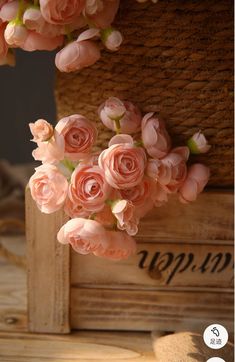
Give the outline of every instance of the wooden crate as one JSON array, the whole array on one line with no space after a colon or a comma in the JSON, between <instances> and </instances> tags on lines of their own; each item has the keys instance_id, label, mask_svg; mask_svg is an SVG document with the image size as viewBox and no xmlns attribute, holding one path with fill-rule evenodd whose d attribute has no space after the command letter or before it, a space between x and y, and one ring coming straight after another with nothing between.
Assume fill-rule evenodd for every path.
<instances>
[{"instance_id":1,"label":"wooden crate","mask_svg":"<svg viewBox=\"0 0 235 362\"><path fill-rule=\"evenodd\" d=\"M190 205L181 205L173 198L168 205L155 210L143 220L138 237L138 251L137 255L123 262L113 262L91 256L81 256L56 241L56 234L60 227L66 220L66 216L61 212L48 216L40 213L27 190L26 195L27 234L28 246L28 282L29 328L32 332L66 333L73 329L136 330L140 331L157 330L171 331L188 329L202 332L206 325L216 322L225 325L228 330L232 330L233 299L233 197L230 191L211 191L201 194L197 202Z\"/></svg>"}]
</instances>

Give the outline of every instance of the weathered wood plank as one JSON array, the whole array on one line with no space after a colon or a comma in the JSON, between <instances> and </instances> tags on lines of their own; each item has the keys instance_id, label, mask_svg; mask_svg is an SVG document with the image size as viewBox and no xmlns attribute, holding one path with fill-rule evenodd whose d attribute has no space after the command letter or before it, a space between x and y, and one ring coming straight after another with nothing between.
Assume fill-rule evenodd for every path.
<instances>
[{"instance_id":1,"label":"weathered wood plank","mask_svg":"<svg viewBox=\"0 0 235 362\"><path fill-rule=\"evenodd\" d=\"M6 362L68 362L82 361L83 362L106 361L119 362L123 361L128 362L152 362L156 361L152 346L151 337L149 333L120 333L114 332L110 333L98 332L81 332L79 333L74 333L68 336L31 335L25 334L12 334L0 333L0 360Z\"/></svg>"},{"instance_id":2,"label":"weathered wood plank","mask_svg":"<svg viewBox=\"0 0 235 362\"><path fill-rule=\"evenodd\" d=\"M66 220L63 210L51 215L42 214L38 209L30 194L30 190L26 190L26 222L27 244L28 280L28 302L29 328L31 332L54 333L65 333L69 332L69 315L70 269L70 262L69 247L60 245L55 238L60 227Z\"/></svg>"},{"instance_id":3,"label":"weathered wood plank","mask_svg":"<svg viewBox=\"0 0 235 362\"><path fill-rule=\"evenodd\" d=\"M24 269L12 265L2 257L0 259L0 326L0 330L9 331L22 332L27 331L27 307L26 303L27 299L26 294L27 294L26 285L26 273Z\"/></svg>"},{"instance_id":4,"label":"weathered wood plank","mask_svg":"<svg viewBox=\"0 0 235 362\"><path fill-rule=\"evenodd\" d=\"M233 246L227 245L218 245L210 244L202 245L194 243L182 244L176 244L164 242L158 243L138 243L138 251L136 255L129 259L121 262L117 262L91 256L82 256L72 251L72 259L71 281L72 285L94 287L104 287L124 289L169 289L182 289L187 290L191 289L195 290L199 289L208 291L212 288L216 289L233 288Z\"/></svg>"},{"instance_id":5,"label":"weathered wood plank","mask_svg":"<svg viewBox=\"0 0 235 362\"><path fill-rule=\"evenodd\" d=\"M223 242L233 240L233 195L232 191L215 191L205 192L201 194L196 202L186 205L180 204L176 197L172 197L169 203L159 208L155 209L141 221L138 237L141 240L154 242L164 240L181 242L202 241L215 240Z\"/></svg>"},{"instance_id":6,"label":"weathered wood plank","mask_svg":"<svg viewBox=\"0 0 235 362\"><path fill-rule=\"evenodd\" d=\"M177 331L188 330L202 332L205 326L215 322L224 325L229 331L233 331L232 320L233 322L233 293L183 292L152 291L96 289L77 288L73 287L71 290L71 327L75 329L98 329L134 330L145 331L152 330Z\"/></svg>"}]
</instances>

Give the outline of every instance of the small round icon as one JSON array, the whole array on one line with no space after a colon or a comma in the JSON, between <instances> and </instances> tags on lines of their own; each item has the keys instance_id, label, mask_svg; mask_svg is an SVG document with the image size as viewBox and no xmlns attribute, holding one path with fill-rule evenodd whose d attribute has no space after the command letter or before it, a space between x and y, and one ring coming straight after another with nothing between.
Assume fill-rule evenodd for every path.
<instances>
[{"instance_id":1,"label":"small round icon","mask_svg":"<svg viewBox=\"0 0 235 362\"><path fill-rule=\"evenodd\" d=\"M225 362L225 360L219 357L213 357L209 359L205 362Z\"/></svg>"},{"instance_id":2,"label":"small round icon","mask_svg":"<svg viewBox=\"0 0 235 362\"><path fill-rule=\"evenodd\" d=\"M204 341L207 346L212 349L219 349L225 346L228 340L228 333L225 327L219 324L212 324L205 329L203 336ZM209 360L209 362L213 362L213 360ZM217 361L220 362L220 359ZM216 357L214 358L218 358L220 357Z\"/></svg>"}]
</instances>

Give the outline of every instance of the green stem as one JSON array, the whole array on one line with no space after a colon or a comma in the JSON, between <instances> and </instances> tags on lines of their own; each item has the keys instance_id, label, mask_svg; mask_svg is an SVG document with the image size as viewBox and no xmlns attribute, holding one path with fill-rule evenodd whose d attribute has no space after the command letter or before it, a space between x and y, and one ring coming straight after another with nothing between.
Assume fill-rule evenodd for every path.
<instances>
[{"instance_id":1,"label":"green stem","mask_svg":"<svg viewBox=\"0 0 235 362\"><path fill-rule=\"evenodd\" d=\"M115 121L115 126L116 134L120 134L121 129L120 120L115 120L114 123Z\"/></svg>"}]
</instances>

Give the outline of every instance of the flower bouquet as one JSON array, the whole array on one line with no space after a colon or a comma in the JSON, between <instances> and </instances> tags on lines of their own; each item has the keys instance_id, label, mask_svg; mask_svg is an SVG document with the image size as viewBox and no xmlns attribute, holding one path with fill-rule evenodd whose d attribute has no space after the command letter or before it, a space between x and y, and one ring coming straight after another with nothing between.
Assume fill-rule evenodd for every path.
<instances>
[{"instance_id":1,"label":"flower bouquet","mask_svg":"<svg viewBox=\"0 0 235 362\"><path fill-rule=\"evenodd\" d=\"M98 135L96 126L85 117L79 114L66 117L60 120L54 129L47 121L41 119L29 125L37 147L33 152L34 159L42 162L29 182L31 193L41 212L49 214L63 208L65 213L71 218L59 231L57 237L59 242L63 244L70 244L75 251L81 254L93 254L100 257L119 260L127 258L136 251L136 243L133 236L137 234L140 220L154 207L160 207L167 202L169 197L173 194L177 194L180 202L188 203L196 200L198 194L202 192L209 179L209 170L204 164L194 164L188 167L187 163L190 153L206 153L210 147L201 131L197 133L188 141L187 146L172 147L171 139L162 120L152 113L142 116L141 111L133 103L112 97L100 106L98 113L100 119L106 127L116 133L110 140L108 145L98 152L94 148Z\"/></svg>"}]
</instances>

